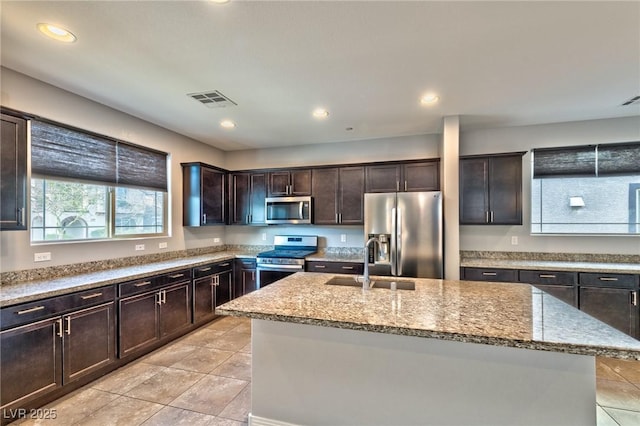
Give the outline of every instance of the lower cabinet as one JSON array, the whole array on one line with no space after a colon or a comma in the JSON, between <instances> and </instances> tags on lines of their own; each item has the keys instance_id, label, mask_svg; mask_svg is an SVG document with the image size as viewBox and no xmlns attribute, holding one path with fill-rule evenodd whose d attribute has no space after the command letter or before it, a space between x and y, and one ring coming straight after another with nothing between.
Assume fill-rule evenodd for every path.
<instances>
[{"instance_id":1,"label":"lower cabinet","mask_svg":"<svg viewBox=\"0 0 640 426\"><path fill-rule=\"evenodd\" d=\"M256 263L255 259L236 259L234 262L234 298L236 298L251 292L257 290L256 273Z\"/></svg>"},{"instance_id":2,"label":"lower cabinet","mask_svg":"<svg viewBox=\"0 0 640 426\"><path fill-rule=\"evenodd\" d=\"M233 293L233 267L231 261L227 261L219 263L211 264L193 268L193 324L203 323L216 317L215 311L215 307L227 302L231 300Z\"/></svg>"},{"instance_id":3,"label":"lower cabinet","mask_svg":"<svg viewBox=\"0 0 640 426\"><path fill-rule=\"evenodd\" d=\"M364 263L348 262L315 261L307 261L305 264L307 272L339 273L344 274L362 274L364 269Z\"/></svg>"},{"instance_id":4,"label":"lower cabinet","mask_svg":"<svg viewBox=\"0 0 640 426\"><path fill-rule=\"evenodd\" d=\"M573 272L557 271L523 270L519 270L519 282L523 282L531 284L572 306L578 307L577 278L577 273Z\"/></svg>"},{"instance_id":5,"label":"lower cabinet","mask_svg":"<svg viewBox=\"0 0 640 426\"><path fill-rule=\"evenodd\" d=\"M184 281L178 284L171 285L136 295L119 299L119 335L120 345L119 354L121 358L141 350L164 338L179 332L191 325L190 281Z\"/></svg>"},{"instance_id":6,"label":"lower cabinet","mask_svg":"<svg viewBox=\"0 0 640 426\"><path fill-rule=\"evenodd\" d=\"M3 411L3 422L12 412L17 414L17 410L65 385L70 384L84 377L97 372L113 363L116 359L115 318L115 307L113 286L102 290L94 290L6 308L2 309L3 327L17 326L0 332L0 360L1 364L0 385L0 398ZM66 313L55 316L56 309ZM102 304L82 308L96 302ZM50 318L38 320L37 315ZM74 309L75 305L81 309Z\"/></svg>"},{"instance_id":7,"label":"lower cabinet","mask_svg":"<svg viewBox=\"0 0 640 426\"><path fill-rule=\"evenodd\" d=\"M464 267L462 273L462 279L466 280L477 281L513 282L518 282L518 271L510 269L486 268Z\"/></svg>"}]
</instances>

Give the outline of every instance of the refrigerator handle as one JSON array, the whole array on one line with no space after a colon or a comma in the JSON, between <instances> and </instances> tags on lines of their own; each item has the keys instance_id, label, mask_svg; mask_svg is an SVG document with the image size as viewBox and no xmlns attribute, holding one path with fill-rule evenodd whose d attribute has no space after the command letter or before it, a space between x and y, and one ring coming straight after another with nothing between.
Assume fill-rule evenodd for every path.
<instances>
[{"instance_id":1,"label":"refrigerator handle","mask_svg":"<svg viewBox=\"0 0 640 426\"><path fill-rule=\"evenodd\" d=\"M397 259L397 253L396 246L397 242L396 229L397 218L396 213L396 208L391 208L391 215L392 225L391 229L393 234L390 239L390 245L391 267L391 275L394 276L396 275Z\"/></svg>"},{"instance_id":2,"label":"refrigerator handle","mask_svg":"<svg viewBox=\"0 0 640 426\"><path fill-rule=\"evenodd\" d=\"M403 239L402 232L402 212L400 208L398 208L395 216L397 221L396 228L396 245L397 249L396 262L396 271L395 275L402 276L402 237Z\"/></svg>"}]
</instances>

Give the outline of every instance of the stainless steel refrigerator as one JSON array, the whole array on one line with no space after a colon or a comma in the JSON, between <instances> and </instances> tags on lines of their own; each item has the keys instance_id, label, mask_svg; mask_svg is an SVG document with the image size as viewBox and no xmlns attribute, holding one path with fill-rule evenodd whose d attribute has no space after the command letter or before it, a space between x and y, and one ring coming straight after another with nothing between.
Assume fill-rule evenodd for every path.
<instances>
[{"instance_id":1,"label":"stainless steel refrigerator","mask_svg":"<svg viewBox=\"0 0 640 426\"><path fill-rule=\"evenodd\" d=\"M364 237L366 242L370 237L376 237L377 241L370 245L368 253L370 275L387 275L423 278L443 278L443 245L442 200L441 191L428 192L368 193L364 197L365 213Z\"/></svg>"}]
</instances>

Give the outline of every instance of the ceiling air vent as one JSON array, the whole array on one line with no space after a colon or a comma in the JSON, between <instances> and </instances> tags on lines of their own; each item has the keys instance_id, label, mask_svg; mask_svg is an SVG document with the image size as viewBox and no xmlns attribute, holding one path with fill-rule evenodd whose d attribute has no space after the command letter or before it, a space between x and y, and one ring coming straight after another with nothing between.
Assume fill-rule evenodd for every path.
<instances>
[{"instance_id":1,"label":"ceiling air vent","mask_svg":"<svg viewBox=\"0 0 640 426\"><path fill-rule=\"evenodd\" d=\"M186 95L197 101L209 108L223 108L238 105L220 92L216 90L211 90L203 92L195 93L191 93Z\"/></svg>"},{"instance_id":2,"label":"ceiling air vent","mask_svg":"<svg viewBox=\"0 0 640 426\"><path fill-rule=\"evenodd\" d=\"M640 95L638 96L632 97L632 98L621 104L621 106L627 106L633 104L640 103Z\"/></svg>"}]
</instances>

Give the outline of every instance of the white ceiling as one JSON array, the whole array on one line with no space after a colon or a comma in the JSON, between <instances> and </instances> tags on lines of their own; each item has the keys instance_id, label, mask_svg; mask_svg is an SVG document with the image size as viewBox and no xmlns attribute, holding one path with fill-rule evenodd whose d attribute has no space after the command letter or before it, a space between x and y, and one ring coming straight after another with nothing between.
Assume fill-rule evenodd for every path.
<instances>
[{"instance_id":1,"label":"white ceiling","mask_svg":"<svg viewBox=\"0 0 640 426\"><path fill-rule=\"evenodd\" d=\"M209 1L1 1L1 65L222 149L231 150L435 133L440 132L443 115L460 115L462 129L533 124L640 115L640 104L624 107L620 104L640 93L640 2L396 2L301 2L233 1L222 6ZM72 31L79 39L69 46L47 39L35 30L38 22L56 23ZM236 107L208 109L185 94L216 89L237 103ZM435 90L442 99L436 106L424 107L418 102L421 94ZM319 105L327 108L331 114L326 121L315 120L310 113ZM233 131L220 128L219 121L232 118L238 125Z\"/></svg>"}]
</instances>

